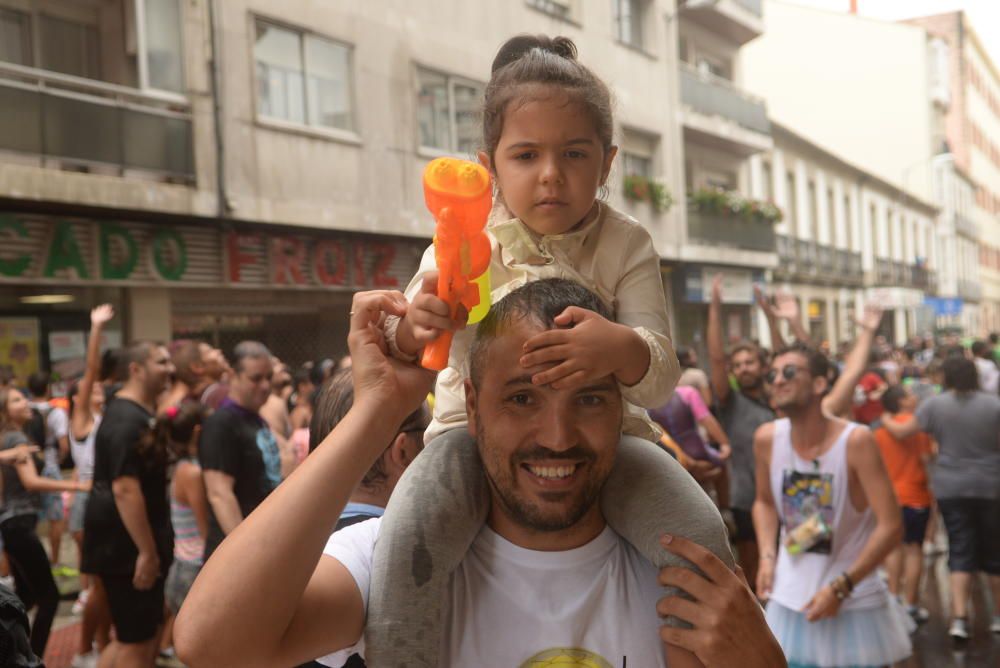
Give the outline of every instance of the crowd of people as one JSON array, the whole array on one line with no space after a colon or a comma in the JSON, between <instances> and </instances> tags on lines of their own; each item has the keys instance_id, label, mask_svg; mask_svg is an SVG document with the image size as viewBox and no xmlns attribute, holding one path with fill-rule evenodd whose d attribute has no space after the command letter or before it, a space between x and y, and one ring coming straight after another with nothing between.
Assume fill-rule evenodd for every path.
<instances>
[{"instance_id":1,"label":"crowd of people","mask_svg":"<svg viewBox=\"0 0 1000 668\"><path fill-rule=\"evenodd\" d=\"M929 616L920 604L923 546L943 521L951 572L951 637L967 640L971 577L983 571L1000 602L1000 352L995 337L963 347L957 341L921 339L895 347L879 334L882 312L866 306L850 346L833 354L804 330L795 296L759 286L756 299L769 324L768 347L723 336L720 278L712 282L703 370L696 349L671 341L657 253L646 229L597 198L615 160L610 95L566 38L520 36L501 47L485 94L483 162L496 180L491 277L496 301L477 327L438 295L433 249L406 291L357 293L352 304L348 357L289 368L258 341L242 341L227 355L203 341L136 342L102 355L98 342L114 310L94 308L84 376L71 387L65 410L52 401L44 374L0 390L0 534L23 608L37 608L30 630L30 652L42 657L59 597L52 571L65 518L80 553L82 623L76 666L148 667L172 647L191 666L545 665L563 658L592 665L687 666L888 666L911 654L910 632ZM444 331L455 331L448 368L434 376L416 364L421 349ZM51 558L36 533L38 519L48 520ZM64 480L58 464L68 456L74 472Z\"/></svg>"}]
</instances>

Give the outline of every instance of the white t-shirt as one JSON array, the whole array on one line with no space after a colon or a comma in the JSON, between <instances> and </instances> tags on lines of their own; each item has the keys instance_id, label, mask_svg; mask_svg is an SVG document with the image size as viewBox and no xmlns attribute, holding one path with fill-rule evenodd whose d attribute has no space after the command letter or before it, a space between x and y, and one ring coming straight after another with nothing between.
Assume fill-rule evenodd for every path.
<instances>
[{"instance_id":1,"label":"white t-shirt","mask_svg":"<svg viewBox=\"0 0 1000 668\"><path fill-rule=\"evenodd\" d=\"M983 391L993 395L998 394L998 385L1000 385L1000 369L992 360L976 357L975 362L978 371L980 388Z\"/></svg>"},{"instance_id":2,"label":"white t-shirt","mask_svg":"<svg viewBox=\"0 0 1000 668\"><path fill-rule=\"evenodd\" d=\"M657 583L657 570L609 527L585 546L562 552L533 551L514 545L485 526L452 576L447 596L451 603L445 613L442 666L490 666L520 668L567 663L605 668L636 667L653 668L666 666L663 645L658 634L661 622L654 607L664 591ZM373 550L381 519L372 519L346 528L332 535L323 553L340 561L354 576L367 609ZM363 638L356 646L319 659L322 664L339 668L353 652L363 655Z\"/></svg>"}]
</instances>

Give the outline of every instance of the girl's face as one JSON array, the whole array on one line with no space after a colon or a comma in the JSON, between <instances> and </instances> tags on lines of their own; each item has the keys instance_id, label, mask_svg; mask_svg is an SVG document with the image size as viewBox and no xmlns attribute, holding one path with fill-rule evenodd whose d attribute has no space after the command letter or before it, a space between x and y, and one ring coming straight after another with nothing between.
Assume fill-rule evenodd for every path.
<instances>
[{"instance_id":1,"label":"girl's face","mask_svg":"<svg viewBox=\"0 0 1000 668\"><path fill-rule=\"evenodd\" d=\"M31 410L29 402L20 391L12 389L8 391L6 406L8 420L19 427L28 422L31 418Z\"/></svg>"},{"instance_id":2,"label":"girl's face","mask_svg":"<svg viewBox=\"0 0 1000 668\"><path fill-rule=\"evenodd\" d=\"M495 174L500 192L508 209L537 234L554 235L566 233L583 221L594 205L598 189L607 178L618 147L605 151L592 121L580 105L564 94L554 91L525 103L512 102L505 113L503 131L494 155L494 164L490 166L488 154L480 153L480 161Z\"/></svg>"}]
</instances>

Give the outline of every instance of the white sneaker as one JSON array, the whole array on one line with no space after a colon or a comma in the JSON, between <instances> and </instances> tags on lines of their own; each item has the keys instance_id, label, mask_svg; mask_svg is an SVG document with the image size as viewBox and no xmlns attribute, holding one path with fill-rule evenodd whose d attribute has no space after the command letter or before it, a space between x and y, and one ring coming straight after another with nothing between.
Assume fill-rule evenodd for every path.
<instances>
[{"instance_id":1,"label":"white sneaker","mask_svg":"<svg viewBox=\"0 0 1000 668\"><path fill-rule=\"evenodd\" d=\"M994 633L1000 634L1000 614L995 614L992 619L990 627L991 632Z\"/></svg>"},{"instance_id":2,"label":"white sneaker","mask_svg":"<svg viewBox=\"0 0 1000 668\"><path fill-rule=\"evenodd\" d=\"M95 649L85 654L78 654L74 656L70 665L70 668L97 668L99 657L99 652Z\"/></svg>"},{"instance_id":3,"label":"white sneaker","mask_svg":"<svg viewBox=\"0 0 1000 668\"><path fill-rule=\"evenodd\" d=\"M930 613L926 608L914 606L907 606L907 612L916 624L922 624L927 622L930 617Z\"/></svg>"},{"instance_id":4,"label":"white sneaker","mask_svg":"<svg viewBox=\"0 0 1000 668\"><path fill-rule=\"evenodd\" d=\"M80 592L72 607L71 611L73 615L81 615L83 612L89 597L90 591L88 588Z\"/></svg>"},{"instance_id":5,"label":"white sneaker","mask_svg":"<svg viewBox=\"0 0 1000 668\"><path fill-rule=\"evenodd\" d=\"M967 627L967 622L965 619L955 618L952 622L948 633L951 638L955 640L963 641L968 639L969 635Z\"/></svg>"}]
</instances>

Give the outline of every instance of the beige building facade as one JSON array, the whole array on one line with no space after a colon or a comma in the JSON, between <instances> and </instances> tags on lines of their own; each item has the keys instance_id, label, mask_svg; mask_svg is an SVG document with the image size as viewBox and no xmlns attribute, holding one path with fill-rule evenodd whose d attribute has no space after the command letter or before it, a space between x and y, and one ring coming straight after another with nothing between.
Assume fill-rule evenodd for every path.
<instances>
[{"instance_id":1,"label":"beige building facade","mask_svg":"<svg viewBox=\"0 0 1000 668\"><path fill-rule=\"evenodd\" d=\"M775 281L798 298L803 325L815 342L827 342L832 350L855 339L851 316L859 316L866 303L878 303L886 309L881 332L889 341L902 345L912 336L926 334L934 325L924 298L937 293L939 250L935 226L940 213L937 207L908 193L811 142L776 122L773 126L774 150L751 159L751 188L755 197L774 198L785 213L785 219L777 226L779 263L774 271Z\"/></svg>"},{"instance_id":2,"label":"beige building facade","mask_svg":"<svg viewBox=\"0 0 1000 668\"><path fill-rule=\"evenodd\" d=\"M939 277L938 293L927 303L936 313L935 324L941 329L959 328L967 334L983 334L989 325L981 318L982 282L980 268L982 232L981 214L947 204L966 201L966 186L973 176L963 164L952 136L956 110L956 92L963 82L946 41L917 25L884 22L841 13L818 10L776 0L766 0L767 32L740 53L746 87L766 98L772 119L923 202L933 202L944 214L934 227L935 270ZM912 265L926 258L907 254L903 260ZM960 315L953 313L960 303ZM917 238L909 245L916 249Z\"/></svg>"},{"instance_id":3,"label":"beige building facade","mask_svg":"<svg viewBox=\"0 0 1000 668\"><path fill-rule=\"evenodd\" d=\"M616 105L616 140L621 148L608 192L609 201L647 225L665 262L680 260L687 237L683 148L679 109L677 14L673 0L616 0L610 4L567 0L523 0L486 4L439 0L433 2L323 3L292 0L0 0L0 210L0 333L16 330L32 340L29 366L68 369L80 363L79 347L90 307L109 300L119 308L114 339L203 337L227 349L242 338L259 338L292 363L343 353L350 296L357 289L404 287L433 233L433 221L424 206L420 179L424 164L442 154L475 159L481 132L478 115L493 55L505 39L519 33L563 34L577 41L581 59L612 87ZM652 186L675 202L652 201L636 183ZM671 295L671 267L664 267L664 280Z\"/></svg>"}]
</instances>

